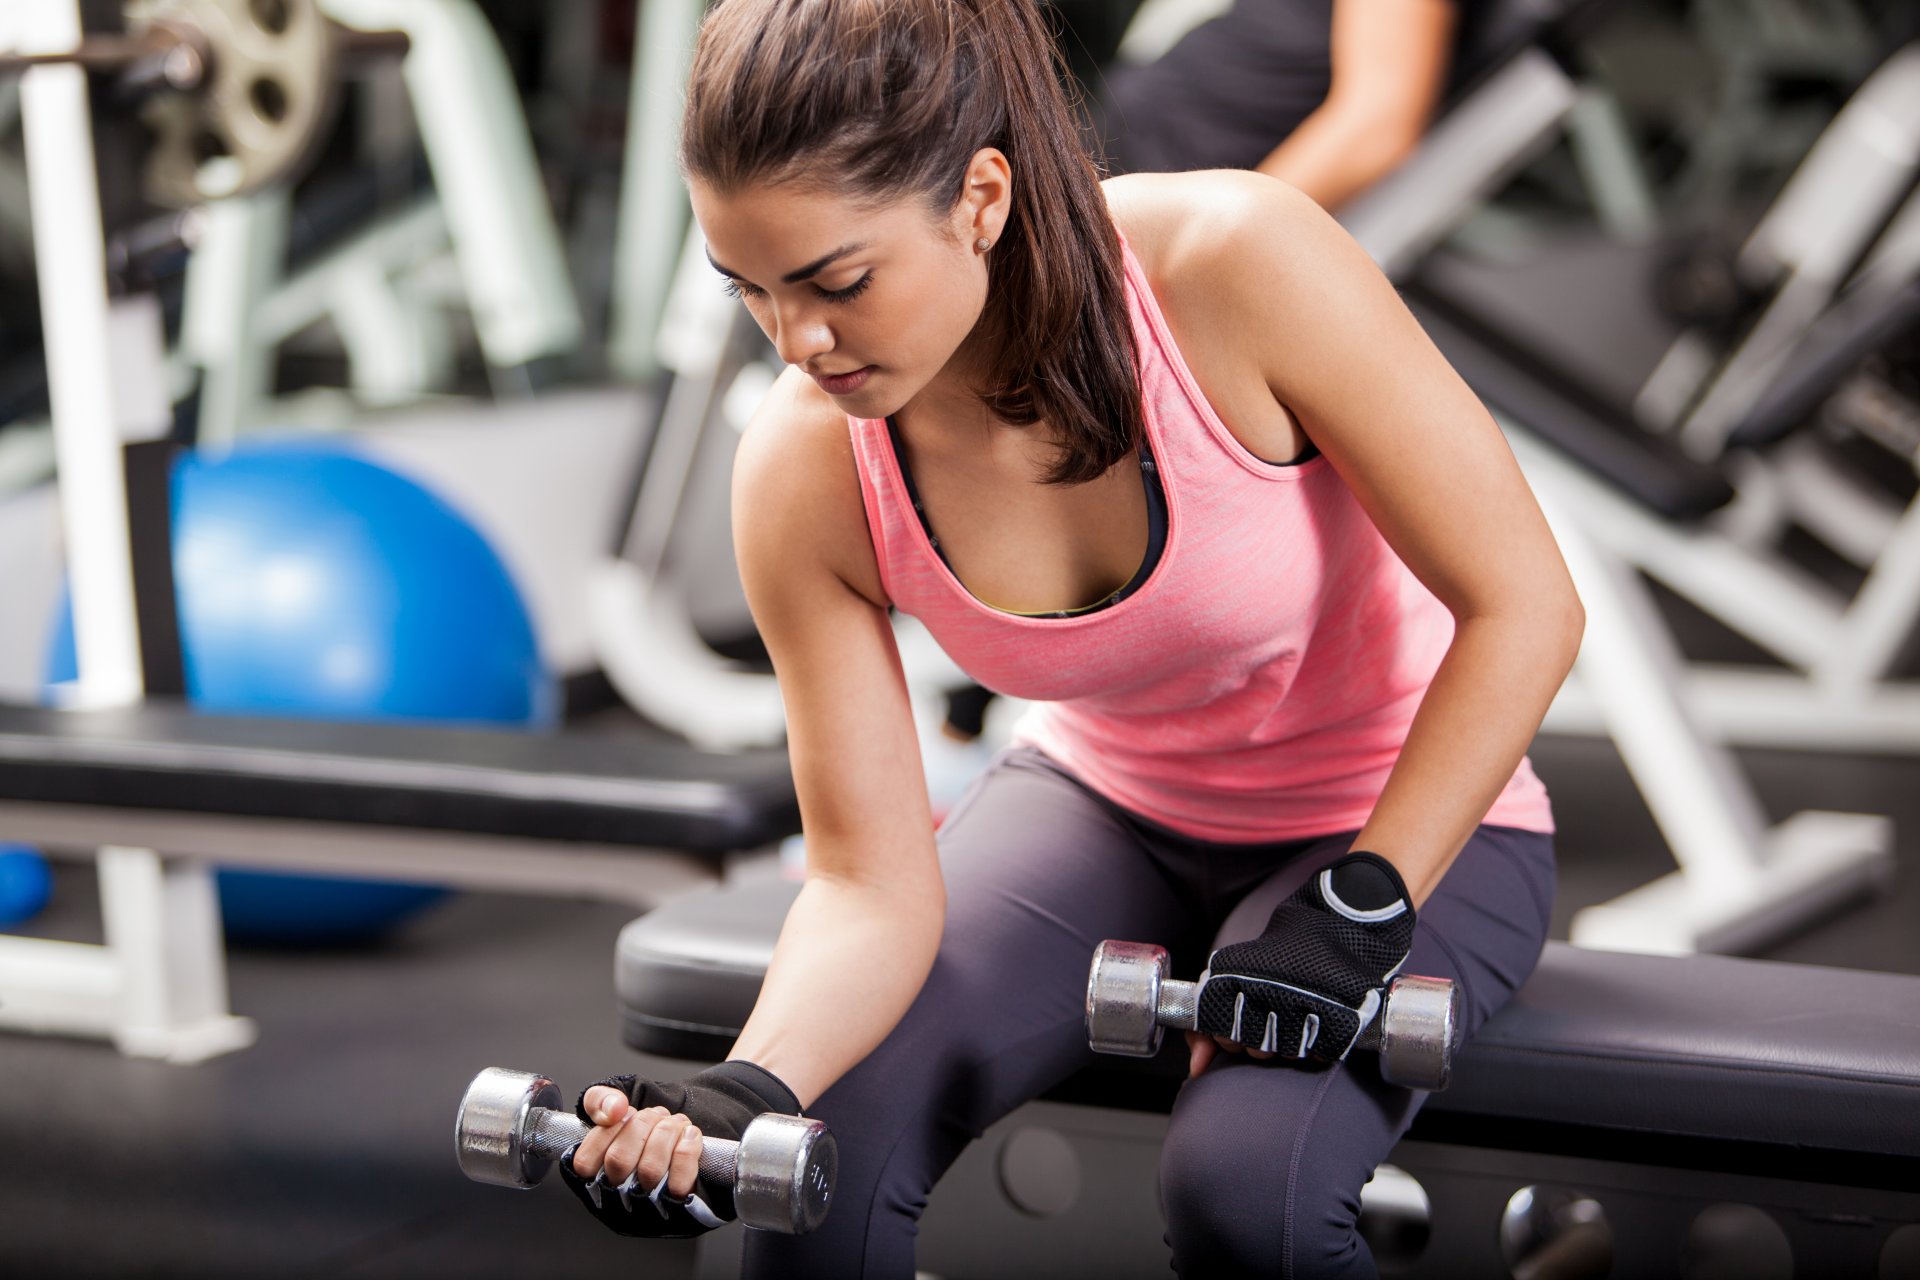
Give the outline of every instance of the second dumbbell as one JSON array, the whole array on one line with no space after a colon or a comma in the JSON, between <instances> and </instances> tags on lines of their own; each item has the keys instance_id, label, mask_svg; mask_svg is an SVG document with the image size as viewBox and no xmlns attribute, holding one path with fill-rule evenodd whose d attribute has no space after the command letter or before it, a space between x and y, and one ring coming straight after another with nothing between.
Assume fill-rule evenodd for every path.
<instances>
[{"instance_id":1,"label":"second dumbbell","mask_svg":"<svg viewBox=\"0 0 1920 1280\"><path fill-rule=\"evenodd\" d=\"M837 1169L837 1146L822 1122L769 1112L749 1123L739 1142L705 1137L699 1161L701 1178L732 1188L736 1213L745 1225L788 1234L804 1234L818 1226L828 1211ZM464 1096L457 1119L456 1144L460 1167L472 1180L521 1189L538 1184L556 1160L581 1141L590 1127L564 1106L558 1086L541 1075L491 1067L477 1075Z\"/></svg>"},{"instance_id":2,"label":"second dumbbell","mask_svg":"<svg viewBox=\"0 0 1920 1280\"><path fill-rule=\"evenodd\" d=\"M1086 1012L1090 1043L1096 1052L1148 1058L1158 1052L1165 1029L1196 1030L1200 984L1168 979L1168 951L1156 945L1108 940L1096 949L1089 975ZM1430 1092L1444 1090L1449 1078L1458 1017L1458 993L1451 980L1403 975L1390 983L1381 1010L1361 1034L1357 1047L1378 1052L1382 1078L1403 1087Z\"/></svg>"}]
</instances>

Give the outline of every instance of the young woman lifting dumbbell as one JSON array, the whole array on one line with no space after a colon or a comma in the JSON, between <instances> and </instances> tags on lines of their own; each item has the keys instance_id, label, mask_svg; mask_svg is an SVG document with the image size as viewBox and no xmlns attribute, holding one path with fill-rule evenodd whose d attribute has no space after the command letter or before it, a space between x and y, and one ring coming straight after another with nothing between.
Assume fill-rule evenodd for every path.
<instances>
[{"instance_id":1,"label":"young woman lifting dumbbell","mask_svg":"<svg viewBox=\"0 0 1920 1280\"><path fill-rule=\"evenodd\" d=\"M940 1174L986 1126L1090 1062L1083 1006L1088 958L1104 938L1159 942L1245 996L1237 1036L1191 1036L1191 1065L1161 1158L1168 1242L1181 1275L1362 1275L1373 1263L1355 1228L1360 1190L1420 1104L1348 1048L1399 966L1456 981L1470 1033L1528 977L1545 939L1554 879L1549 802L1523 754L1578 647L1583 614L1548 530L1494 422L1431 345L1370 261L1311 201L1269 177L1228 171L1097 180L1033 0L722 0L703 25L688 91L681 158L712 262L790 364L741 442L734 481L735 540L748 597L782 683L809 864L751 1017L727 1062L675 1085L623 1077L586 1091L581 1114L597 1122L564 1173L613 1229L643 1235L691 1234L730 1216L724 1189L695 1185L700 1135L734 1137L757 1113L807 1110L837 1134L841 1164L833 1211L813 1235L749 1240L751 1276L911 1277L915 1222ZM888 609L917 615L971 676L1036 706L935 837ZM653 1209L599 1191L623 1180L653 1191Z\"/></svg>"}]
</instances>

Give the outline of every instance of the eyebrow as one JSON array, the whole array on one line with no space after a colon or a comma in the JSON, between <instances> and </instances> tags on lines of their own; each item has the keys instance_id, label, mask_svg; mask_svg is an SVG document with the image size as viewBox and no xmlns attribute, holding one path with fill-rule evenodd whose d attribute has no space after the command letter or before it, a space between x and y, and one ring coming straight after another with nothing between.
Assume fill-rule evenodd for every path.
<instances>
[{"instance_id":1,"label":"eyebrow","mask_svg":"<svg viewBox=\"0 0 1920 1280\"><path fill-rule=\"evenodd\" d=\"M838 259L868 248L868 242L859 242L842 246L803 266L784 275L781 279L784 284L800 283L819 273ZM746 279L743 275L720 264L712 256L710 250L705 250L706 257L712 267L721 274L736 279Z\"/></svg>"}]
</instances>

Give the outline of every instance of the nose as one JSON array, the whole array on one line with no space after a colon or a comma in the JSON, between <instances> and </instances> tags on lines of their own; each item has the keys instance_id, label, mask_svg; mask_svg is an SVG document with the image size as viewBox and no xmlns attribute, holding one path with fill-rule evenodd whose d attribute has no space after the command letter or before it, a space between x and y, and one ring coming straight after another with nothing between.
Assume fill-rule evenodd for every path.
<instances>
[{"instance_id":1,"label":"nose","mask_svg":"<svg viewBox=\"0 0 1920 1280\"><path fill-rule=\"evenodd\" d=\"M830 327L819 313L808 309L798 308L776 313L773 341L781 361L789 365L801 365L832 350L835 344Z\"/></svg>"}]
</instances>

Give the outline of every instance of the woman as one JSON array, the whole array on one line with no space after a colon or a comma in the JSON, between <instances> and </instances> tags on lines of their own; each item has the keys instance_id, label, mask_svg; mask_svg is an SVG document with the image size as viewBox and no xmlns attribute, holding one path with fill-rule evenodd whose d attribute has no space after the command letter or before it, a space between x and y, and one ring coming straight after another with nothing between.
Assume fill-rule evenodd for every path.
<instances>
[{"instance_id":1,"label":"woman","mask_svg":"<svg viewBox=\"0 0 1920 1280\"><path fill-rule=\"evenodd\" d=\"M681 157L713 263L791 365L743 438L735 471L735 540L749 600L782 682L809 872L731 1059L676 1085L622 1078L586 1090L580 1112L596 1126L563 1167L582 1199L616 1231L688 1235L731 1215L726 1190L694 1182L702 1136L734 1137L759 1112L807 1110L835 1130L842 1160L833 1211L814 1235L749 1240L752 1276L911 1276L914 1223L934 1182L972 1136L1090 1061L1082 1015L1086 966L1102 938L1159 942L1209 974L1209 1002L1237 1013L1198 1034L1162 1161L1169 1244L1181 1274L1365 1275L1373 1264L1354 1228L1359 1190L1420 1102L1347 1051L1397 967L1457 980L1471 1030L1529 974L1544 940L1552 889L1551 811L1522 754L1577 649L1582 613L1544 522L1496 428L1358 248L1305 197L1259 174L1141 175L1099 184L1057 80L1055 56L1031 0L722 0L703 27L690 81ZM934 837L888 608L917 614L970 675L1040 706Z\"/></svg>"}]
</instances>

